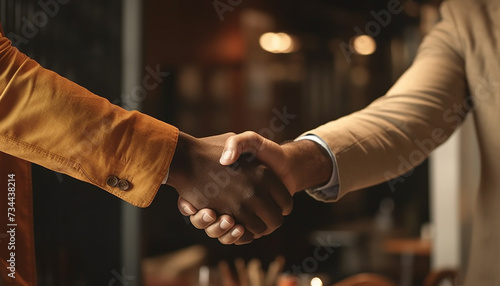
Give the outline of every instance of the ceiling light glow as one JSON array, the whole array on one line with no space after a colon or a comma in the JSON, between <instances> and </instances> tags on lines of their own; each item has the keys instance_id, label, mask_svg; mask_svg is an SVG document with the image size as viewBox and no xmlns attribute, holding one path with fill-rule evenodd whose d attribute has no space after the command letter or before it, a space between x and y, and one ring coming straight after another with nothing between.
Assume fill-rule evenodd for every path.
<instances>
[{"instance_id":1,"label":"ceiling light glow","mask_svg":"<svg viewBox=\"0 0 500 286\"><path fill-rule=\"evenodd\" d=\"M369 55L373 54L376 50L376 44L375 39L367 35L361 35L356 37L352 40L352 41L355 52L361 55Z\"/></svg>"},{"instance_id":2,"label":"ceiling light glow","mask_svg":"<svg viewBox=\"0 0 500 286\"><path fill-rule=\"evenodd\" d=\"M291 36L285 33L265 33L260 37L259 42L261 47L265 50L272 53L291 53L297 50L297 41Z\"/></svg>"}]
</instances>

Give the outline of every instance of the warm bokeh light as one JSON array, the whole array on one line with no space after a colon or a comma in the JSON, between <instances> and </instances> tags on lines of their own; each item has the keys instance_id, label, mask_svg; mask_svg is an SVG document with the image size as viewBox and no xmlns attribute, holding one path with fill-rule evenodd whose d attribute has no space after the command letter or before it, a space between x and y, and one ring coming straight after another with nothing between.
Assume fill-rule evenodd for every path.
<instances>
[{"instance_id":1,"label":"warm bokeh light","mask_svg":"<svg viewBox=\"0 0 500 286\"><path fill-rule=\"evenodd\" d=\"M354 38L352 43L354 48L355 52L361 55L369 55L374 53L376 49L376 44L375 40L371 37L367 35L361 35Z\"/></svg>"},{"instance_id":2,"label":"warm bokeh light","mask_svg":"<svg viewBox=\"0 0 500 286\"><path fill-rule=\"evenodd\" d=\"M272 53L290 53L296 51L297 43L291 36L285 33L264 33L260 38L259 42L261 47L265 50Z\"/></svg>"},{"instance_id":3,"label":"warm bokeh light","mask_svg":"<svg viewBox=\"0 0 500 286\"><path fill-rule=\"evenodd\" d=\"M315 277L311 280L310 285L313 286L323 286L323 284L322 280L318 277Z\"/></svg>"}]
</instances>

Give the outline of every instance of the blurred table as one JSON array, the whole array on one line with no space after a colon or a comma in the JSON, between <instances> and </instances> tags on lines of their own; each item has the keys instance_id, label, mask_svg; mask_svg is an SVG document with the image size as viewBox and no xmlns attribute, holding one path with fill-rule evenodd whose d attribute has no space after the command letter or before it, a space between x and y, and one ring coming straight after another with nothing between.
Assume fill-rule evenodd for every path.
<instances>
[{"instance_id":1,"label":"blurred table","mask_svg":"<svg viewBox=\"0 0 500 286\"><path fill-rule=\"evenodd\" d=\"M414 238L407 238L403 239L397 238L398 239L394 238L385 240L383 247L385 252L400 255L401 257L401 279L400 286L411 286L413 277L414 257L417 256L430 256L431 252L431 241L426 239Z\"/></svg>"}]
</instances>

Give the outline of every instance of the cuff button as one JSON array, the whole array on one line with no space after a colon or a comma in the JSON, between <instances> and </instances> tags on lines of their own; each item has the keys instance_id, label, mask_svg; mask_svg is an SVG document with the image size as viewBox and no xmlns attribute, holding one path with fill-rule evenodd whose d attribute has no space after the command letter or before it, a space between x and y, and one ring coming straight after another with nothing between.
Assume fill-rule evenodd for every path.
<instances>
[{"instance_id":1,"label":"cuff button","mask_svg":"<svg viewBox=\"0 0 500 286\"><path fill-rule=\"evenodd\" d=\"M126 180L122 180L124 179L120 180L119 179L118 185L119 189L123 191L126 191L130 189L130 183Z\"/></svg>"},{"instance_id":2,"label":"cuff button","mask_svg":"<svg viewBox=\"0 0 500 286\"><path fill-rule=\"evenodd\" d=\"M118 177L113 175L109 176L106 180L106 184L111 187L114 187L118 185L119 181Z\"/></svg>"}]
</instances>

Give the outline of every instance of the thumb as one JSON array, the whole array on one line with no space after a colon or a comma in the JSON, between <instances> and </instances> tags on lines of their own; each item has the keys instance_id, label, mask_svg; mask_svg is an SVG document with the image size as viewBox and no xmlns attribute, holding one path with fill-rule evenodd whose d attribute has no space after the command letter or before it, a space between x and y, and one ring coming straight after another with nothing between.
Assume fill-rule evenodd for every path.
<instances>
[{"instance_id":1,"label":"thumb","mask_svg":"<svg viewBox=\"0 0 500 286\"><path fill-rule=\"evenodd\" d=\"M225 146L220 159L220 163L223 165L230 165L237 161L242 153L251 153L255 155L257 159L266 165L278 175L283 166L284 160L286 159L283 151L280 145L252 131L248 131L243 133L231 136L226 141Z\"/></svg>"}]
</instances>

